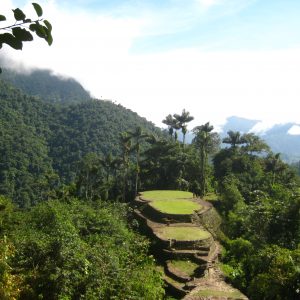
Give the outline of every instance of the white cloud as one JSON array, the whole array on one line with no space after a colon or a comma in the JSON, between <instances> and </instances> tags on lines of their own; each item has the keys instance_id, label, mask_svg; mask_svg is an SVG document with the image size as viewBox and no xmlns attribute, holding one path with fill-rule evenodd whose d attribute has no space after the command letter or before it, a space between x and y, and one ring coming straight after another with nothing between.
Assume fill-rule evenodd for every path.
<instances>
[{"instance_id":1,"label":"white cloud","mask_svg":"<svg viewBox=\"0 0 300 300\"><path fill-rule=\"evenodd\" d=\"M189 48L151 54L136 55L130 52L131 46L137 37L143 36L146 22L154 20L141 17L122 18L93 13L64 11L54 0L43 5L45 17L53 23L54 44L49 48L44 41L37 39L32 43L25 44L23 51L15 51L8 48L3 48L6 54L18 61L23 61L32 66L38 66L52 69L56 72L75 77L95 96L114 100L161 126L161 121L167 114L181 112L184 107L196 118L191 127L209 121L216 125L223 123L228 116L235 115L242 117L262 120L268 123L293 122L300 123L297 107L300 96L300 88L298 81L300 74L300 49L257 52L204 52L196 48Z\"/></svg>"},{"instance_id":2,"label":"white cloud","mask_svg":"<svg viewBox=\"0 0 300 300\"><path fill-rule=\"evenodd\" d=\"M300 126L298 125L294 125L289 129L288 134L293 135L300 135Z\"/></svg>"}]
</instances>

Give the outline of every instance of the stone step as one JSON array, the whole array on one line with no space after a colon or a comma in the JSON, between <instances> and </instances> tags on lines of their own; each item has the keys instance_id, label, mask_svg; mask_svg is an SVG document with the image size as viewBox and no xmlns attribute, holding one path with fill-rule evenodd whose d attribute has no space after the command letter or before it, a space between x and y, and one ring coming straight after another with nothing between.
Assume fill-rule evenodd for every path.
<instances>
[{"instance_id":1,"label":"stone step","mask_svg":"<svg viewBox=\"0 0 300 300\"><path fill-rule=\"evenodd\" d=\"M167 292L177 298L181 299L185 296L186 296L188 292L185 288L185 283L179 282L177 281L165 274L163 278L166 284L166 288Z\"/></svg>"},{"instance_id":2,"label":"stone step","mask_svg":"<svg viewBox=\"0 0 300 300\"><path fill-rule=\"evenodd\" d=\"M191 223L193 214L170 214L161 212L153 207L149 204L145 204L147 205L140 206L140 208L139 208L144 216L150 220L155 222L167 224L182 223Z\"/></svg>"},{"instance_id":3,"label":"stone step","mask_svg":"<svg viewBox=\"0 0 300 300\"><path fill-rule=\"evenodd\" d=\"M207 262L207 257L208 253L207 251L195 250L180 250L172 249L174 250L166 249L162 249L162 252L166 258L167 259L189 259L199 264L199 268L200 267L206 268Z\"/></svg>"}]
</instances>

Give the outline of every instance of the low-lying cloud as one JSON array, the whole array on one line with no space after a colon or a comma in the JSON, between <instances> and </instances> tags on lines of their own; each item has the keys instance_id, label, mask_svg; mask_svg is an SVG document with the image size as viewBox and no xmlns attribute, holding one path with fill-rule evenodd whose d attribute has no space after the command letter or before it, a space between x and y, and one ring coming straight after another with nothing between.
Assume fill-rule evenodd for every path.
<instances>
[{"instance_id":1,"label":"low-lying cloud","mask_svg":"<svg viewBox=\"0 0 300 300\"><path fill-rule=\"evenodd\" d=\"M135 41L149 33L149 19L140 18L136 16L128 17L121 16L117 17L106 13L76 10L63 10L56 1L49 1L43 4L45 17L52 22L54 42L50 48L43 40L35 39L34 43L25 43L23 51L15 51L4 46L1 51L8 57L18 62L23 62L28 66L52 69L57 73L76 78L97 98L114 100L161 126L161 121L168 113L180 113L184 107L196 118L191 127L210 121L216 125L222 124L228 116L235 115L251 119L259 119L269 123L293 122L300 123L299 116L296 108L300 95L300 88L298 81L300 74L300 49L260 51L204 51L202 47L194 46L164 51L133 53L131 50Z\"/></svg>"}]
</instances>

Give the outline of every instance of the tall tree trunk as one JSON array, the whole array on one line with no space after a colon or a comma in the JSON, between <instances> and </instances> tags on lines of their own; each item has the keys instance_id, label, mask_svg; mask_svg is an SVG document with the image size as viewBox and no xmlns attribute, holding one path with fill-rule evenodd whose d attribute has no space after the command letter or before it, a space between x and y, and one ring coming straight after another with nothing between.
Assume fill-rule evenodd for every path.
<instances>
[{"instance_id":1,"label":"tall tree trunk","mask_svg":"<svg viewBox=\"0 0 300 300\"><path fill-rule=\"evenodd\" d=\"M138 193L138 189L139 173L139 155L140 157L139 152L139 145L137 146L136 157L136 171L135 186L135 195L136 197Z\"/></svg>"}]
</instances>

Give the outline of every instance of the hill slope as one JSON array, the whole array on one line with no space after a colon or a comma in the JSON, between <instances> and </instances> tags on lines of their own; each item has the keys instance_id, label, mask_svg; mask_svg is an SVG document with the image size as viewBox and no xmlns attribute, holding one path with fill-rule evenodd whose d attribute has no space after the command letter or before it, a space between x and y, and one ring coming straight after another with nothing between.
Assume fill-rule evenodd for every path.
<instances>
[{"instance_id":1,"label":"hill slope","mask_svg":"<svg viewBox=\"0 0 300 300\"><path fill-rule=\"evenodd\" d=\"M69 100L51 103L43 100L44 88L37 97L28 96L5 80L0 80L0 154L0 193L9 196L22 206L34 204L39 199L44 199L48 197L53 187L63 183L69 183L75 178L78 163L87 153L94 152L100 155L107 155L110 151L114 155L121 154L121 147L119 139L120 133L126 131L134 131L137 126L141 126L144 131L161 135L161 131L152 124L132 111L108 101L89 99L79 102L70 98L71 92L64 98ZM65 83L68 87L68 82L60 81L61 86ZM34 80L30 84L35 85ZM35 92L39 92L38 87ZM61 91L66 90L62 87Z\"/></svg>"}]
</instances>

